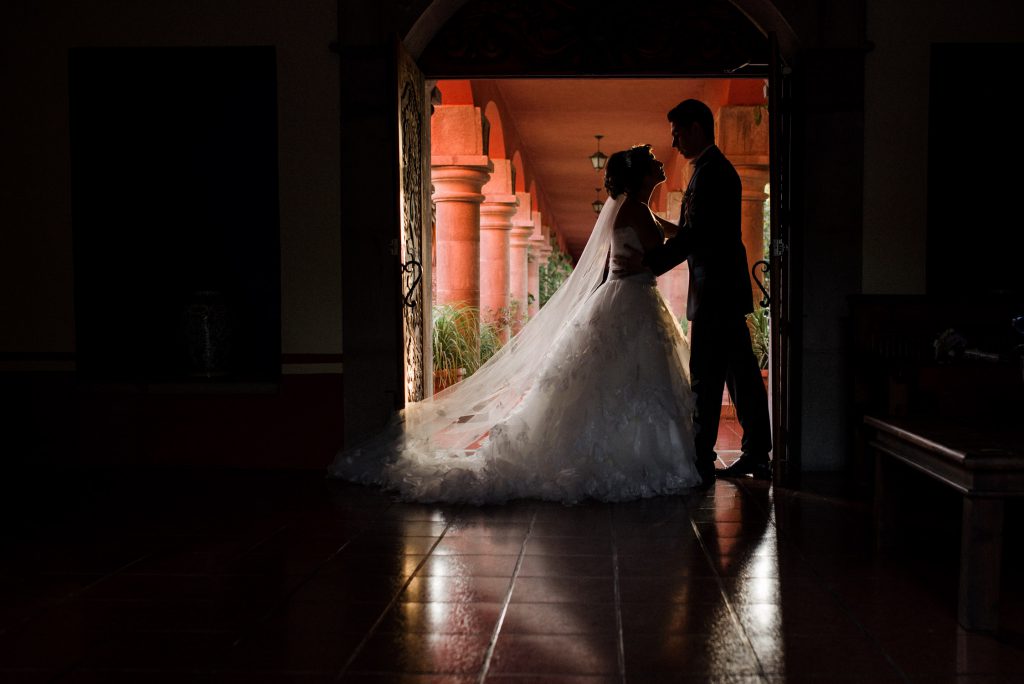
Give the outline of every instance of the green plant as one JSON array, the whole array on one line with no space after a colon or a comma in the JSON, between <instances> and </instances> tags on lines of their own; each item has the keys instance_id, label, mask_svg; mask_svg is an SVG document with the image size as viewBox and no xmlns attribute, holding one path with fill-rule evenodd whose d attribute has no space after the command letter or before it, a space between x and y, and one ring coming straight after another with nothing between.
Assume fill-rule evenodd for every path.
<instances>
[{"instance_id":1,"label":"green plant","mask_svg":"<svg viewBox=\"0 0 1024 684\"><path fill-rule=\"evenodd\" d=\"M480 329L480 360L481 364L485 363L489 359L504 345L499 334L499 326L493 323L482 323Z\"/></svg>"},{"instance_id":2,"label":"green plant","mask_svg":"<svg viewBox=\"0 0 1024 684\"><path fill-rule=\"evenodd\" d=\"M748 325L751 336L752 347L761 369L767 369L769 363L770 341L770 322L769 309L758 307L750 316Z\"/></svg>"},{"instance_id":3,"label":"green plant","mask_svg":"<svg viewBox=\"0 0 1024 684\"><path fill-rule=\"evenodd\" d=\"M475 308L450 304L433 306L433 332L432 343L436 390L440 390L470 375L503 346L499 332L502 323L482 323Z\"/></svg>"},{"instance_id":4,"label":"green plant","mask_svg":"<svg viewBox=\"0 0 1024 684\"><path fill-rule=\"evenodd\" d=\"M561 250L556 241L553 237L551 241L552 251L547 262L539 267L539 288L540 306L543 307L554 293L568 277L573 268L570 257Z\"/></svg>"},{"instance_id":5,"label":"green plant","mask_svg":"<svg viewBox=\"0 0 1024 684\"><path fill-rule=\"evenodd\" d=\"M432 340L434 373L438 376L436 384L446 386L453 384L459 380L462 372L466 375L472 374L480 365L480 325L478 311L471 307L447 304L433 306L432 317Z\"/></svg>"},{"instance_id":6,"label":"green plant","mask_svg":"<svg viewBox=\"0 0 1024 684\"><path fill-rule=\"evenodd\" d=\"M524 305L522 301L512 298L508 306L499 310L497 319L494 324L501 328L510 328L516 332L528 319L528 306Z\"/></svg>"}]
</instances>

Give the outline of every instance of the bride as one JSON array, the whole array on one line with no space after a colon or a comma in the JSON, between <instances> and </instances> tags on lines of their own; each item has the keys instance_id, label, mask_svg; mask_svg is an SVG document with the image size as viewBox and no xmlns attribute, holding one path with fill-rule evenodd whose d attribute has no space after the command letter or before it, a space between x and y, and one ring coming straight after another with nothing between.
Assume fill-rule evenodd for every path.
<instances>
[{"instance_id":1,"label":"bride","mask_svg":"<svg viewBox=\"0 0 1024 684\"><path fill-rule=\"evenodd\" d=\"M573 503L588 499L619 501L679 492L701 484L695 461L692 395L688 378L689 349L678 324L656 287L655 277L648 271L624 277L606 276L609 256L624 251L626 244L642 250L661 244L674 225L655 217L647 205L655 187L665 180L663 164L654 157L648 144L612 154L606 166L605 186L610 194L575 270L549 301L524 328L472 376L426 400L408 405L386 432L338 455L328 472L333 476L357 482L379 484L409 501L495 503L522 497Z\"/></svg>"}]
</instances>

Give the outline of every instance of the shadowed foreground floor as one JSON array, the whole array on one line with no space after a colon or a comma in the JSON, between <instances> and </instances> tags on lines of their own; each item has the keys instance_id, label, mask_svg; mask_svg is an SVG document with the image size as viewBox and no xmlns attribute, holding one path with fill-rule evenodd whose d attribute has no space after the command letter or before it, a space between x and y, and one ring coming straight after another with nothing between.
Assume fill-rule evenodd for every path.
<instances>
[{"instance_id":1,"label":"shadowed foreground floor","mask_svg":"<svg viewBox=\"0 0 1024 684\"><path fill-rule=\"evenodd\" d=\"M709 493L612 505L564 506L531 502L485 508L401 504L375 490L324 480L319 473L176 470L92 472L26 489L10 479L3 488L5 539L0 566L0 682L486 682L698 682L1007 682L1024 680L1018 559L1009 557L1004 593L1004 629L997 637L964 633L955 623L957 540L955 499L927 530L932 539L913 534L905 551L883 559L872 552L868 506L829 495L773 491L765 482L719 482Z\"/></svg>"}]
</instances>

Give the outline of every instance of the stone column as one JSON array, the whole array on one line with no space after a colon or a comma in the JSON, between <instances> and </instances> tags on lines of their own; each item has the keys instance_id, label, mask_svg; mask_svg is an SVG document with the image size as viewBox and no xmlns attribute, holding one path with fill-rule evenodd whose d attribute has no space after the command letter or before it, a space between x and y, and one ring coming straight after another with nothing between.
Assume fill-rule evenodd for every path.
<instances>
[{"instance_id":1,"label":"stone column","mask_svg":"<svg viewBox=\"0 0 1024 684\"><path fill-rule=\"evenodd\" d=\"M516 214L513 219L513 225L510 242L510 292L513 308L516 312L516 318L513 324L513 334L518 332L527 314L527 303L529 270L528 265L528 249L534 229L534 225L531 198L529 193L521 192L517 194L519 201L519 206Z\"/></svg>"},{"instance_id":2,"label":"stone column","mask_svg":"<svg viewBox=\"0 0 1024 684\"><path fill-rule=\"evenodd\" d=\"M767 165L750 165L736 164L736 170L740 176L742 187L742 207L741 211L742 239L746 252L749 274L754 263L763 258L764 240L763 224L764 218L764 201L768 196L763 190L769 179L769 169ZM755 306L759 304L763 295L751 276L751 285Z\"/></svg>"},{"instance_id":3,"label":"stone column","mask_svg":"<svg viewBox=\"0 0 1024 684\"><path fill-rule=\"evenodd\" d=\"M742 188L742 234L748 262L748 274L752 264L762 258L763 248L763 203L765 198L764 187L769 177L769 129L767 112L763 107L754 105L729 105L721 108L718 119L719 123L718 145L733 164L741 178ZM752 277L750 282L755 304L759 303L762 296Z\"/></svg>"},{"instance_id":4,"label":"stone column","mask_svg":"<svg viewBox=\"0 0 1024 684\"><path fill-rule=\"evenodd\" d=\"M440 304L456 303L480 309L480 207L484 199L481 189L489 179L492 166L486 155L434 155L432 159L431 177L434 188L433 200L436 206L436 243L437 279L436 302Z\"/></svg>"},{"instance_id":5,"label":"stone column","mask_svg":"<svg viewBox=\"0 0 1024 684\"><path fill-rule=\"evenodd\" d=\"M483 188L484 200L481 206L480 261L480 283L481 319L486 322L497 322L507 313L510 302L510 233L513 227L512 220L518 205L518 199L512 191L510 160L494 159L494 171L490 180ZM499 332L502 341L507 341L509 337L508 325L500 327Z\"/></svg>"}]
</instances>

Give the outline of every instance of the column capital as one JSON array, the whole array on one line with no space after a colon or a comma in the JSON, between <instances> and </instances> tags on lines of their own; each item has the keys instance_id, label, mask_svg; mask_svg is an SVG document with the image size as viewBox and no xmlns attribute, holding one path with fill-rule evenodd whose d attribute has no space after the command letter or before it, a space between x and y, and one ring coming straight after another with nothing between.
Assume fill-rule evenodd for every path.
<instances>
[{"instance_id":1,"label":"column capital","mask_svg":"<svg viewBox=\"0 0 1024 684\"><path fill-rule=\"evenodd\" d=\"M533 222L524 223L513 220L512 224L511 239L512 246L525 247L529 247L532 242L531 238L533 234Z\"/></svg>"},{"instance_id":2,"label":"column capital","mask_svg":"<svg viewBox=\"0 0 1024 684\"><path fill-rule=\"evenodd\" d=\"M516 194L520 200L518 209L512 221L513 228L511 236L513 246L522 247L527 247L529 244L529 239L533 234L535 225L534 214L532 210L532 197L529 193L521 192Z\"/></svg>"},{"instance_id":3,"label":"column capital","mask_svg":"<svg viewBox=\"0 0 1024 684\"><path fill-rule=\"evenodd\" d=\"M486 194L481 205L481 229L510 231L513 229L512 218L516 213L519 200L514 194Z\"/></svg>"},{"instance_id":4,"label":"column capital","mask_svg":"<svg viewBox=\"0 0 1024 684\"><path fill-rule=\"evenodd\" d=\"M529 250L535 261L540 265L546 264L552 252L552 248L547 240L543 238L537 238L535 235L529 242Z\"/></svg>"},{"instance_id":5,"label":"column capital","mask_svg":"<svg viewBox=\"0 0 1024 684\"><path fill-rule=\"evenodd\" d=\"M488 158L484 156L470 155L437 155L432 157L431 170L431 181L435 189L432 199L436 202L462 202L481 203L485 200L480 190L489 179L492 166Z\"/></svg>"}]
</instances>

